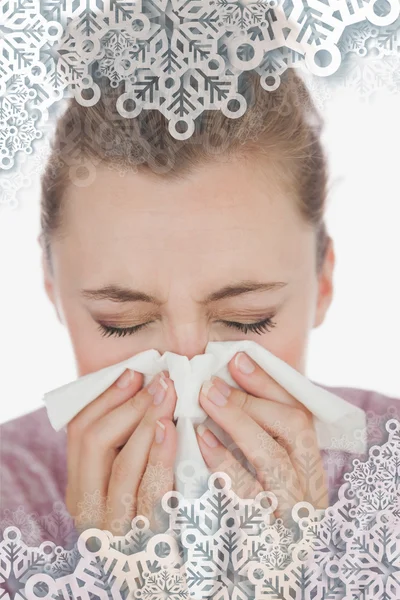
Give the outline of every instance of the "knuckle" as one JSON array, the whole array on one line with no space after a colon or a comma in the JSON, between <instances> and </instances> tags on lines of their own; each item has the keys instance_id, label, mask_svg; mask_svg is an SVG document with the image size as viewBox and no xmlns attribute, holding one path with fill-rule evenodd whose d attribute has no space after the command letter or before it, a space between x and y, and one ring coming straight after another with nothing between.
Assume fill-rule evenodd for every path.
<instances>
[{"instance_id":1,"label":"knuckle","mask_svg":"<svg viewBox=\"0 0 400 600\"><path fill-rule=\"evenodd\" d=\"M111 478L115 484L119 484L125 481L128 477L130 473L130 469L128 464L124 458L118 458L121 456L119 455L114 461L112 469L112 473Z\"/></svg>"},{"instance_id":2,"label":"knuckle","mask_svg":"<svg viewBox=\"0 0 400 600\"><path fill-rule=\"evenodd\" d=\"M82 448L83 452L87 453L102 450L107 447L107 433L102 426L98 423L93 423L86 431L82 438Z\"/></svg>"},{"instance_id":3,"label":"knuckle","mask_svg":"<svg viewBox=\"0 0 400 600\"><path fill-rule=\"evenodd\" d=\"M86 454L90 451L90 449L96 446L96 433L93 427L89 427L86 432L82 439L82 445L81 443L82 452Z\"/></svg>"},{"instance_id":4,"label":"knuckle","mask_svg":"<svg viewBox=\"0 0 400 600\"><path fill-rule=\"evenodd\" d=\"M144 414L142 420L142 426L146 428L152 428L154 427L155 419L154 413L153 411L149 409Z\"/></svg>"},{"instance_id":5,"label":"knuckle","mask_svg":"<svg viewBox=\"0 0 400 600\"><path fill-rule=\"evenodd\" d=\"M76 440L80 438L82 436L83 432L83 428L80 418L79 420L79 415L78 415L70 421L67 426L67 432L68 438L72 440Z\"/></svg>"},{"instance_id":6,"label":"knuckle","mask_svg":"<svg viewBox=\"0 0 400 600\"><path fill-rule=\"evenodd\" d=\"M311 414L306 413L305 411L300 408L293 408L293 410L291 418L291 422L293 429L298 430L302 430L311 428L312 423Z\"/></svg>"},{"instance_id":7,"label":"knuckle","mask_svg":"<svg viewBox=\"0 0 400 600\"><path fill-rule=\"evenodd\" d=\"M240 394L239 404L239 408L245 412L250 412L252 406L253 400L251 395L245 392L244 392Z\"/></svg>"},{"instance_id":8,"label":"knuckle","mask_svg":"<svg viewBox=\"0 0 400 600\"><path fill-rule=\"evenodd\" d=\"M128 399L128 404L134 413L141 414L142 410L145 405L146 398L145 395L141 391Z\"/></svg>"}]
</instances>

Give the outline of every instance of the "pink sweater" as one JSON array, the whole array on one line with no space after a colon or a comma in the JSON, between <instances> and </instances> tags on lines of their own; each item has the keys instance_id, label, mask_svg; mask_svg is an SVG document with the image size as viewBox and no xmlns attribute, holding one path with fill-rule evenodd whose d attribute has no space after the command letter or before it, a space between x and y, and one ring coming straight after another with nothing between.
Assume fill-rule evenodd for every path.
<instances>
[{"instance_id":1,"label":"pink sweater","mask_svg":"<svg viewBox=\"0 0 400 600\"><path fill-rule=\"evenodd\" d=\"M50 540L66 548L72 547L77 535L64 503L67 480L66 465L66 431L55 432L49 421L44 407L0 426L0 533L6 527L12 525L17 526L23 533L23 539L30 545L37 545L43 541ZM334 387L316 384L340 396L365 410L367 414L368 432L368 446L384 442L387 438L384 426L389 418L400 418L400 398L391 397L372 391L342 387ZM336 450L322 451L325 468L328 474L330 498L333 505L339 487L343 482L343 473L351 470L352 460L357 456L348 448L342 448Z\"/></svg>"}]
</instances>

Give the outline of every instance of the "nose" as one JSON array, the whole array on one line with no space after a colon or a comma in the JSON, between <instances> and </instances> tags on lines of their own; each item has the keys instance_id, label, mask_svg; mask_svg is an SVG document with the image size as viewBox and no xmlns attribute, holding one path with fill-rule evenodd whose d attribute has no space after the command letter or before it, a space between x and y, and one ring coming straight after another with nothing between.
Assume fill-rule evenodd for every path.
<instances>
[{"instance_id":1,"label":"nose","mask_svg":"<svg viewBox=\"0 0 400 600\"><path fill-rule=\"evenodd\" d=\"M197 320L183 323L175 324L166 327L164 333L162 343L162 348L157 350L162 354L166 351L168 351L185 356L190 360L196 355L203 354L209 341L209 331L207 325Z\"/></svg>"}]
</instances>

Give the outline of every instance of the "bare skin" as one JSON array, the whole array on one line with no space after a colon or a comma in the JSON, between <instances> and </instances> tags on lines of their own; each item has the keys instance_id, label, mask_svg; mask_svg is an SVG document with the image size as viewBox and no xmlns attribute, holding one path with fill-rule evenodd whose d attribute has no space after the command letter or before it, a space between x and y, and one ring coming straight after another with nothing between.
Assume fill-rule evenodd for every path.
<instances>
[{"instance_id":1,"label":"bare skin","mask_svg":"<svg viewBox=\"0 0 400 600\"><path fill-rule=\"evenodd\" d=\"M43 260L45 288L61 322L68 328L79 375L90 373L150 348L178 353L190 357L203 353L209 341L252 339L305 375L309 332L322 323L332 300L334 260L332 240L321 273L316 272L315 232L298 214L294 189L265 158L261 167L253 161L230 161L202 166L184 180L171 182L141 174L128 173L123 178L106 168L99 169L95 180L88 189L70 185L63 200L67 207L63 228L52 242L52 272ZM159 385L158 400L165 387L165 397L158 405L143 383L142 374L124 375L127 385L120 389L116 383L75 417L68 427L68 474L67 507L75 516L86 494L98 491L110 509L102 521L89 524L120 533L122 519L131 519L136 513L151 516L148 488L149 470L160 464L168 475L152 504L173 486L172 470L176 449L176 430L172 419L177 395L166 371L164 385ZM233 358L228 366L232 376L246 392L230 388L224 407L200 395L200 402L207 413L228 432L252 463L257 453L257 476L247 480L246 493L253 495L263 490L271 490L271 480L266 476L272 456L271 443L292 482L291 502L305 498L324 508L327 490L317 490L313 496L300 470L295 442L304 431L310 433L312 451L319 457L309 412L258 367L252 374L241 373ZM236 459L219 445L208 430L199 429L198 440L205 460L211 470L230 470ZM216 300L207 297L228 285L237 288L244 283L279 283L276 287L226 295ZM107 285L141 292L155 298L151 302L114 292L93 293ZM268 317L273 320L260 330L244 332L226 322L248 324L259 322ZM291 435L278 436L273 423L279 418L289 424ZM115 330L147 324L142 328L119 335ZM260 439L260 432L267 437L263 450L253 442ZM99 326L113 327L112 335L102 335Z\"/></svg>"}]
</instances>

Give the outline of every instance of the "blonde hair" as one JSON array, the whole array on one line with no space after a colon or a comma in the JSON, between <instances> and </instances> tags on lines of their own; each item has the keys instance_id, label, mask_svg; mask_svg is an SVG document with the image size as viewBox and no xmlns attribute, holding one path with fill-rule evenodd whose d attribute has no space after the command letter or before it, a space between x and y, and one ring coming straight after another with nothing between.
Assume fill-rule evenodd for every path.
<instances>
[{"instance_id":1,"label":"blonde hair","mask_svg":"<svg viewBox=\"0 0 400 600\"><path fill-rule=\"evenodd\" d=\"M60 231L63 221L63 194L78 175L92 171L101 164L107 164L110 168L119 166L166 179L179 179L217 157L244 156L279 158L282 176L290 180L296 191L297 206L302 217L316 229L317 271L322 267L329 239L324 222L327 178L327 166L320 138L323 122L304 83L292 68L282 74L282 81L275 91L267 91L261 86L259 74L251 70L240 74L238 91L247 99L247 109L242 116L234 119L226 116L219 110L205 110L195 121L195 130L188 139L180 140L170 135L167 120L157 109L144 110L134 118L121 117L116 107L116 101L123 91L123 83L116 87L110 86L106 77L100 79L101 97L94 106L82 106L72 97L65 112L58 121L52 145L52 152L42 177L41 216L41 235L49 261L52 235ZM229 108L233 111L236 100L232 100Z\"/></svg>"}]
</instances>

